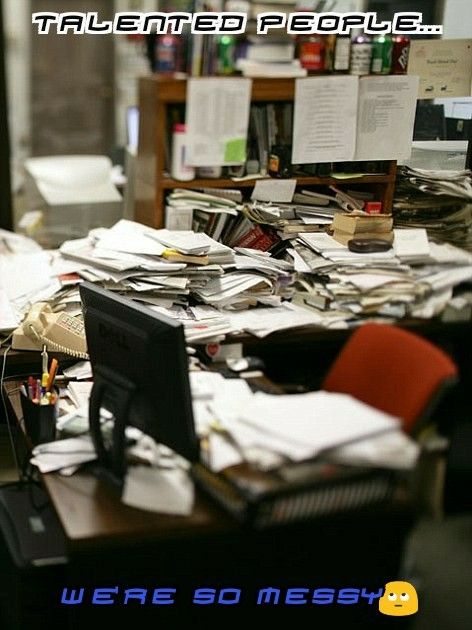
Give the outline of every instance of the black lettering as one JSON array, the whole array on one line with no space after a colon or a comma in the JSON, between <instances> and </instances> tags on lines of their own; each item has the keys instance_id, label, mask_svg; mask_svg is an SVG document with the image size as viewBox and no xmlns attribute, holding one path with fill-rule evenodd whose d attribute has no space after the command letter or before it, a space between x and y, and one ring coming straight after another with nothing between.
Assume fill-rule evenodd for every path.
<instances>
[{"instance_id":1,"label":"black lettering","mask_svg":"<svg viewBox=\"0 0 472 630\"><path fill-rule=\"evenodd\" d=\"M48 34L49 32L50 24L55 22L57 24L59 16L58 13L32 13L32 23L38 24L38 34Z\"/></svg>"},{"instance_id":2,"label":"black lettering","mask_svg":"<svg viewBox=\"0 0 472 630\"><path fill-rule=\"evenodd\" d=\"M422 26L422 13L412 12L398 12L400 13L395 13L392 25L392 32L401 34L402 33L413 33L418 32L418 27Z\"/></svg>"},{"instance_id":3,"label":"black lettering","mask_svg":"<svg viewBox=\"0 0 472 630\"><path fill-rule=\"evenodd\" d=\"M269 28L281 28L285 25L287 17L285 13L262 13L257 16L257 34L267 34Z\"/></svg>"},{"instance_id":4,"label":"black lettering","mask_svg":"<svg viewBox=\"0 0 472 630\"><path fill-rule=\"evenodd\" d=\"M236 34L243 33L245 29L247 21L247 15L240 13L223 13L222 16L221 25L219 30L223 33L227 32Z\"/></svg>"},{"instance_id":5,"label":"black lettering","mask_svg":"<svg viewBox=\"0 0 472 630\"><path fill-rule=\"evenodd\" d=\"M191 32L194 33L216 33L218 26L218 18L214 14L208 13L200 13L194 15L192 27Z\"/></svg>"},{"instance_id":6,"label":"black lettering","mask_svg":"<svg viewBox=\"0 0 472 630\"><path fill-rule=\"evenodd\" d=\"M171 33L176 34L182 34L183 24L186 22L191 23L191 13L172 13L168 15L168 24L172 23Z\"/></svg>"},{"instance_id":7,"label":"black lettering","mask_svg":"<svg viewBox=\"0 0 472 630\"><path fill-rule=\"evenodd\" d=\"M141 13L119 13L115 15L114 26L114 33L140 33L140 23Z\"/></svg>"},{"instance_id":8,"label":"black lettering","mask_svg":"<svg viewBox=\"0 0 472 630\"><path fill-rule=\"evenodd\" d=\"M143 21L142 34L150 34L152 31L152 27L153 23L157 23L160 25L156 26L155 33L163 33L167 32L166 26L167 26L166 22L167 18L166 14L162 13L146 13Z\"/></svg>"},{"instance_id":9,"label":"black lettering","mask_svg":"<svg viewBox=\"0 0 472 630\"><path fill-rule=\"evenodd\" d=\"M325 14L321 14L318 21L317 32L322 33L334 33L338 31L340 18L338 14L323 13Z\"/></svg>"}]
</instances>

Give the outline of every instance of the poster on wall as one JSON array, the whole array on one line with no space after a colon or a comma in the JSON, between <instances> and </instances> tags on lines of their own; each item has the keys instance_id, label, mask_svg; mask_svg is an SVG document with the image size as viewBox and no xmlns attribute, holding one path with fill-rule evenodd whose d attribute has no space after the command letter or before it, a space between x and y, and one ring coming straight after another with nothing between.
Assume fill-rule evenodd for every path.
<instances>
[{"instance_id":1,"label":"poster on wall","mask_svg":"<svg viewBox=\"0 0 472 630\"><path fill-rule=\"evenodd\" d=\"M435 39L428 40L412 40L408 66L408 74L420 76L418 99L428 99L450 97L464 97L472 95L472 39L441 40Z\"/></svg>"}]
</instances>

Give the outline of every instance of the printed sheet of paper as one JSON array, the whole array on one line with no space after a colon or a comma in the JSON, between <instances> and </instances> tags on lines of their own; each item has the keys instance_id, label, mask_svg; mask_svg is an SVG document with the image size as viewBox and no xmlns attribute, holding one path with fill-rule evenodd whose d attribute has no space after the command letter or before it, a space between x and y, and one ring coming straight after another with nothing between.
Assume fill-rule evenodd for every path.
<instances>
[{"instance_id":1,"label":"printed sheet of paper","mask_svg":"<svg viewBox=\"0 0 472 630\"><path fill-rule=\"evenodd\" d=\"M424 99L451 97L464 97L472 95L472 39L442 40L418 40L412 39L408 65L408 74L420 76L419 89L417 98Z\"/></svg>"},{"instance_id":2,"label":"printed sheet of paper","mask_svg":"<svg viewBox=\"0 0 472 630\"><path fill-rule=\"evenodd\" d=\"M296 80L295 95L292 164L301 164L325 162L348 161L354 159L356 136L357 104L359 80L356 76L314 77Z\"/></svg>"},{"instance_id":3,"label":"printed sheet of paper","mask_svg":"<svg viewBox=\"0 0 472 630\"><path fill-rule=\"evenodd\" d=\"M359 106L357 132L356 160L402 160L410 157L411 152L418 86L418 76L394 76L380 77L365 77L360 80L359 95Z\"/></svg>"},{"instance_id":4,"label":"printed sheet of paper","mask_svg":"<svg viewBox=\"0 0 472 630\"><path fill-rule=\"evenodd\" d=\"M243 78L192 78L187 81L186 133L187 155L186 164L193 166L237 165L245 162L252 80Z\"/></svg>"},{"instance_id":5,"label":"printed sheet of paper","mask_svg":"<svg viewBox=\"0 0 472 630\"><path fill-rule=\"evenodd\" d=\"M256 181L254 189L250 199L269 202L289 203L292 201L297 182L297 179L282 179L278 180L274 179L266 179Z\"/></svg>"}]
</instances>

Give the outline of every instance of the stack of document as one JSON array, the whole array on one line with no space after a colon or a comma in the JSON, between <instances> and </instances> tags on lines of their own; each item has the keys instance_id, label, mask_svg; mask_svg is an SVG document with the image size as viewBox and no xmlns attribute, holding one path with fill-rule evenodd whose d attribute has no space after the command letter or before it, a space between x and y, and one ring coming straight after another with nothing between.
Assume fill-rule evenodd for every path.
<instances>
[{"instance_id":1,"label":"stack of document","mask_svg":"<svg viewBox=\"0 0 472 630\"><path fill-rule=\"evenodd\" d=\"M424 192L436 195L451 196L467 199L472 201L472 185L471 180L472 172L468 170L459 171L447 170L438 170L440 171L412 168L405 166L402 170L402 175L413 186Z\"/></svg>"},{"instance_id":2,"label":"stack of document","mask_svg":"<svg viewBox=\"0 0 472 630\"><path fill-rule=\"evenodd\" d=\"M278 468L288 462L302 462L322 455L332 461L395 468L411 468L416 460L418 449L412 440L402 433L399 420L347 395L320 391L294 395L271 395L259 392L254 394L240 379L225 379L219 374L199 372L190 374L190 378L197 432L206 445L204 456L210 469L217 472L245 461L265 470Z\"/></svg>"},{"instance_id":3,"label":"stack of document","mask_svg":"<svg viewBox=\"0 0 472 630\"><path fill-rule=\"evenodd\" d=\"M404 168L398 174L394 203L395 225L405 227L422 227L426 229L430 237L440 241L445 241L472 251L472 184L470 171L440 171Z\"/></svg>"},{"instance_id":4,"label":"stack of document","mask_svg":"<svg viewBox=\"0 0 472 630\"><path fill-rule=\"evenodd\" d=\"M393 248L385 252L358 255L326 234L304 234L289 252L300 274L295 289L294 301L318 314L321 319L321 324L329 327L352 323L365 318L374 319L380 318L385 321L400 319L407 316L428 318L440 313L451 298L453 287L472 278L472 255L449 244L441 245L429 242L425 229L395 229ZM339 318L333 321L329 315L335 315Z\"/></svg>"},{"instance_id":5,"label":"stack of document","mask_svg":"<svg viewBox=\"0 0 472 630\"><path fill-rule=\"evenodd\" d=\"M77 278L99 283L106 288L138 301L157 311L178 319L184 324L187 342L201 343L223 339L225 335L235 330L227 312L261 305L278 308L284 299L291 299L294 276L292 263L274 258L270 254L248 248L239 248L237 252L227 246L217 242L206 234L189 231L156 230L124 219L111 228L92 230L87 238L64 243L60 250L63 260L76 264ZM78 298L77 288L68 287L68 295L61 294L61 299L73 300ZM174 252L180 261L172 262L167 252ZM206 306L207 311L196 310L195 301Z\"/></svg>"},{"instance_id":6,"label":"stack of document","mask_svg":"<svg viewBox=\"0 0 472 630\"><path fill-rule=\"evenodd\" d=\"M166 197L166 227L173 230L187 230L192 229L197 232L205 232L215 240L219 240L227 224L231 221L232 217L237 216L242 198L241 191L236 189L223 189L198 191L189 189L175 189Z\"/></svg>"},{"instance_id":7,"label":"stack of document","mask_svg":"<svg viewBox=\"0 0 472 630\"><path fill-rule=\"evenodd\" d=\"M18 326L31 304L48 299L60 290L61 286L57 278L51 277L50 266L50 255L44 251L33 251L29 253L11 253L0 256L0 331L12 330ZM7 242L12 243L10 238Z\"/></svg>"}]
</instances>

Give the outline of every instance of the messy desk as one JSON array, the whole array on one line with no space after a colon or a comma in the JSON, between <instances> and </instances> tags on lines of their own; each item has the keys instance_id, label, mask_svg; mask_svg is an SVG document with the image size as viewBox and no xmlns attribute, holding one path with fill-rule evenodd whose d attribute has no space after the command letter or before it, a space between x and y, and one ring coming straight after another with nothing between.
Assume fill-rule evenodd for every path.
<instances>
[{"instance_id":1,"label":"messy desk","mask_svg":"<svg viewBox=\"0 0 472 630\"><path fill-rule=\"evenodd\" d=\"M263 391L253 392L244 378L226 378L218 372L191 370L187 380L187 359L181 325L86 282L81 288L89 350L95 381L70 382L66 393L76 406L63 399L56 427L63 439L53 443L54 433L41 434L41 424L55 428L55 418L47 413L53 401L47 398L58 367L54 357L49 368L47 354L43 349L41 360L42 378L34 394L35 380L31 377L24 383L7 383L5 387L16 419L21 420L32 450L31 464L38 467L72 546L118 536L135 538L133 510L118 507L119 501L104 489L95 477L104 478L126 506L175 517L183 528L211 527L212 517L205 518L205 500L198 495L194 505L193 487L186 473L193 465L193 479L215 496L241 521L250 516L242 506L246 490L257 511L254 526L276 525L383 503L395 491L394 471L407 472L413 468L419 454L418 445L401 430L398 419L348 396L324 391L287 396L263 380ZM66 375L85 378L93 375L86 363L63 370ZM139 519L138 535L154 535L154 516ZM111 528L109 518L100 519L96 513L114 511L123 509ZM261 490L263 477L279 477L267 495ZM233 473L226 475L227 469L236 471L235 486L218 491L224 477L230 484ZM75 474L79 466L99 459L95 469ZM254 468L249 475L237 467L243 464ZM239 483L242 494L229 505ZM88 503L77 512L77 505L71 510L76 501ZM33 420L28 416L35 405L38 413ZM217 529L229 519L217 517ZM238 366L229 362L237 377ZM262 386L256 377L251 384ZM347 500L346 492L356 499Z\"/></svg>"}]
</instances>

